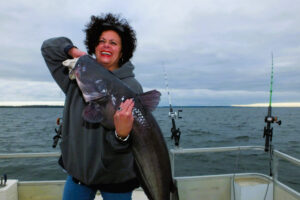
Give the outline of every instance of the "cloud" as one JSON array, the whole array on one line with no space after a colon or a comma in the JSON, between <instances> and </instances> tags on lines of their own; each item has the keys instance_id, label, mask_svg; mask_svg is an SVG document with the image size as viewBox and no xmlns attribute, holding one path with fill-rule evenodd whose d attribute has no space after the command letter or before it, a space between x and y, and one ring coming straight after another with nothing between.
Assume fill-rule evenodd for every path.
<instances>
[{"instance_id":1,"label":"cloud","mask_svg":"<svg viewBox=\"0 0 300 200\"><path fill-rule=\"evenodd\" d=\"M133 0L112 2L108 0L89 1L62 1L13 0L0 2L1 9L0 18L1 27L0 34L1 39L0 60L0 79L2 96L0 102L11 98L23 100L49 100L62 99L58 89L47 69L40 53L40 46L45 39L57 36L65 36L70 38L77 47L84 50L84 34L83 30L91 15L98 15L104 12L118 13L127 18L137 32L138 46L132 61L136 67L135 73L137 78L145 88L165 88L163 66L166 69L173 98L177 104L216 105L247 104L261 102L265 102L264 98L269 91L271 67L271 52L274 52L274 99L280 102L299 101L300 49L300 42L299 37L300 5L293 0L260 1L216 0L212 1L208 0L200 1L193 0L181 1L141 1Z\"/></svg>"}]
</instances>

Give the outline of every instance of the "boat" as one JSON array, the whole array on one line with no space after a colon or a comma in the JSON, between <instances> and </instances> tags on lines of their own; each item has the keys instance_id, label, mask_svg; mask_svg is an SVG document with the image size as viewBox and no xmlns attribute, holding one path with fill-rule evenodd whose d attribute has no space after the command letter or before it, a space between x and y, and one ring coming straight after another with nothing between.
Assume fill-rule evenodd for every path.
<instances>
[{"instance_id":1,"label":"boat","mask_svg":"<svg viewBox=\"0 0 300 200\"><path fill-rule=\"evenodd\" d=\"M277 168L279 162L283 161L300 168L300 160L277 150L273 150L272 169L272 176L260 173L238 173L224 174L217 174L198 176L175 176L176 165L175 164L176 157L180 155L212 153L251 151L264 151L264 146L230 146L227 147L193 148L178 148L170 149L170 154L173 178L176 182L178 187L180 200L267 200L300 200L300 193L279 181L277 177L279 172ZM64 180L26 181L21 181L14 179L8 179L6 183L1 178L0 195L0 200L61 200L65 181ZM40 158L51 157L60 157L60 152L49 152L45 153L20 153L0 154L0 159ZM147 198L142 189L138 188L133 193L133 200L146 200ZM95 200L102 200L100 193L97 193Z\"/></svg>"}]
</instances>

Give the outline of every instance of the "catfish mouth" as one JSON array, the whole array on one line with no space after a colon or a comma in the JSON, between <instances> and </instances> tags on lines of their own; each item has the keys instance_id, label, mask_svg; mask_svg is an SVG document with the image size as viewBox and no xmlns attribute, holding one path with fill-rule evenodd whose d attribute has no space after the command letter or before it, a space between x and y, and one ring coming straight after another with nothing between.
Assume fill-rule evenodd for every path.
<instances>
[{"instance_id":1,"label":"catfish mouth","mask_svg":"<svg viewBox=\"0 0 300 200\"><path fill-rule=\"evenodd\" d=\"M76 78L80 78L80 73L78 68L74 68L76 69L73 69L73 72Z\"/></svg>"},{"instance_id":2,"label":"catfish mouth","mask_svg":"<svg viewBox=\"0 0 300 200\"><path fill-rule=\"evenodd\" d=\"M83 97L85 101L85 102L89 103L87 102L93 102L101 104L104 102L106 102L108 100L108 96L107 95L103 95L97 92L94 92L90 93L83 93Z\"/></svg>"},{"instance_id":3,"label":"catfish mouth","mask_svg":"<svg viewBox=\"0 0 300 200\"><path fill-rule=\"evenodd\" d=\"M86 102L90 102L92 101L97 102L101 102L101 100L105 98L105 97L97 92L94 92L90 93L83 93L84 98Z\"/></svg>"},{"instance_id":4,"label":"catfish mouth","mask_svg":"<svg viewBox=\"0 0 300 200\"><path fill-rule=\"evenodd\" d=\"M87 69L86 70L86 66L77 65L79 66L76 67L72 70L76 78L79 79L81 78L82 73L85 73Z\"/></svg>"}]
</instances>

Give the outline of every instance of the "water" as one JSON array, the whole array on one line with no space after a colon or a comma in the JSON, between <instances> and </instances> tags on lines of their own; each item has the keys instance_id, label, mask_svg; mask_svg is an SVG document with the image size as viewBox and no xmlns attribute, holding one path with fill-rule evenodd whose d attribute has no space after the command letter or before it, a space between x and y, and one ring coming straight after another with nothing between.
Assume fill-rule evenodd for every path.
<instances>
[{"instance_id":1,"label":"water","mask_svg":"<svg viewBox=\"0 0 300 200\"><path fill-rule=\"evenodd\" d=\"M185 148L237 146L264 146L265 141L263 137L264 118L267 113L267 108L245 108L223 107L197 107L195 108L183 108L183 112L179 114L184 118L176 120L177 125L181 131L180 147ZM60 150L52 148L52 139L55 133L54 129L56 126L56 118L62 116L62 108L0 108L0 153L41 152L51 152ZM241 152L210 153L194 154L186 156L178 156L175 160L175 176L222 174L246 172L256 172L269 174L269 154L259 151L245 151ZM57 158L36 158L32 159L25 158L21 159L4 159L0 160L0 174L7 173L9 178L16 178L20 180L50 180L65 179L66 175L60 168L57 163ZM282 123L281 127L274 123L273 144L276 149L300 159L300 137L298 125L300 120L300 108L273 108L273 115L278 116ZM296 167L286 162L280 161L279 168L279 180L300 192L300 172L299 167ZM169 108L158 108L154 113L157 120L160 125L166 140L168 148L174 148L173 142L170 138L171 121L168 117Z\"/></svg>"}]
</instances>

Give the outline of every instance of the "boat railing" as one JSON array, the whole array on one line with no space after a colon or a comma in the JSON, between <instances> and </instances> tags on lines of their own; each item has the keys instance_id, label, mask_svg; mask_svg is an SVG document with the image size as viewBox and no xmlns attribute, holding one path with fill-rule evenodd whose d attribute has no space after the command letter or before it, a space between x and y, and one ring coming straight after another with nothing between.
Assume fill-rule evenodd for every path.
<instances>
[{"instance_id":1,"label":"boat railing","mask_svg":"<svg viewBox=\"0 0 300 200\"><path fill-rule=\"evenodd\" d=\"M171 158L172 172L174 176L174 172L175 168L174 165L175 159L175 155L182 154L200 153L215 152L220 152L239 151L256 150L263 151L265 147L261 146L231 146L229 147L221 147L199 148L180 148L172 149L170 150ZM61 155L60 152L41 152L39 153L0 153L0 159L19 158L39 158L54 157L58 157ZM274 150L273 153L274 157L272 158L277 162L279 158L280 158L289 162L299 167L300 167L300 160L277 150ZM274 175L279 173L276 167L278 165L273 165L274 169L273 168Z\"/></svg>"},{"instance_id":2,"label":"boat railing","mask_svg":"<svg viewBox=\"0 0 300 200\"><path fill-rule=\"evenodd\" d=\"M61 155L60 152L42 152L40 153L4 153L0 154L0 159L4 159L17 158L40 158L55 157L59 157Z\"/></svg>"},{"instance_id":3,"label":"boat railing","mask_svg":"<svg viewBox=\"0 0 300 200\"><path fill-rule=\"evenodd\" d=\"M175 156L181 154L205 153L210 152L220 152L241 151L256 150L260 151L264 151L264 147L262 146L232 146L228 147L221 147L199 148L181 148L171 149L170 152L171 159L172 173L173 177L175 173ZM277 167L278 165L279 159L282 159L287 161L293 164L298 167L300 167L300 160L284 153L277 150L273 150L273 162L272 166L273 178L275 182L279 180L277 179L278 175L278 171ZM58 157L61 155L60 152L42 152L38 153L4 153L0 154L0 159L21 158L41 158L54 157Z\"/></svg>"},{"instance_id":4,"label":"boat railing","mask_svg":"<svg viewBox=\"0 0 300 200\"><path fill-rule=\"evenodd\" d=\"M172 174L174 178L175 176L175 156L181 154L185 154L208 153L212 152L213 153L220 152L241 151L247 151L251 150L264 151L264 146L231 146L227 147L220 147L200 148L179 148L171 149L170 152L172 170ZM272 154L273 156L273 162L272 166L273 180L274 182L280 184L278 180L278 176L279 170L278 171L279 160L281 159L289 162L298 167L300 167L300 160L277 150L273 150Z\"/></svg>"},{"instance_id":5,"label":"boat railing","mask_svg":"<svg viewBox=\"0 0 300 200\"><path fill-rule=\"evenodd\" d=\"M181 148L171 149L170 151L171 157L172 171L174 176L174 173L175 167L173 167L175 163L175 155L182 154L200 153L215 152L220 152L239 151L256 150L263 151L265 147L261 146L231 146L227 147L221 147L199 148ZM60 152L41 152L39 153L0 153L0 159L19 158L39 158L54 157L58 157L61 155ZM274 161L278 161L278 157L289 162L299 167L300 167L300 160L277 150L273 151L274 158L273 156ZM279 173L277 169L276 170L276 165L273 165L274 169L273 168L274 175Z\"/></svg>"}]
</instances>

